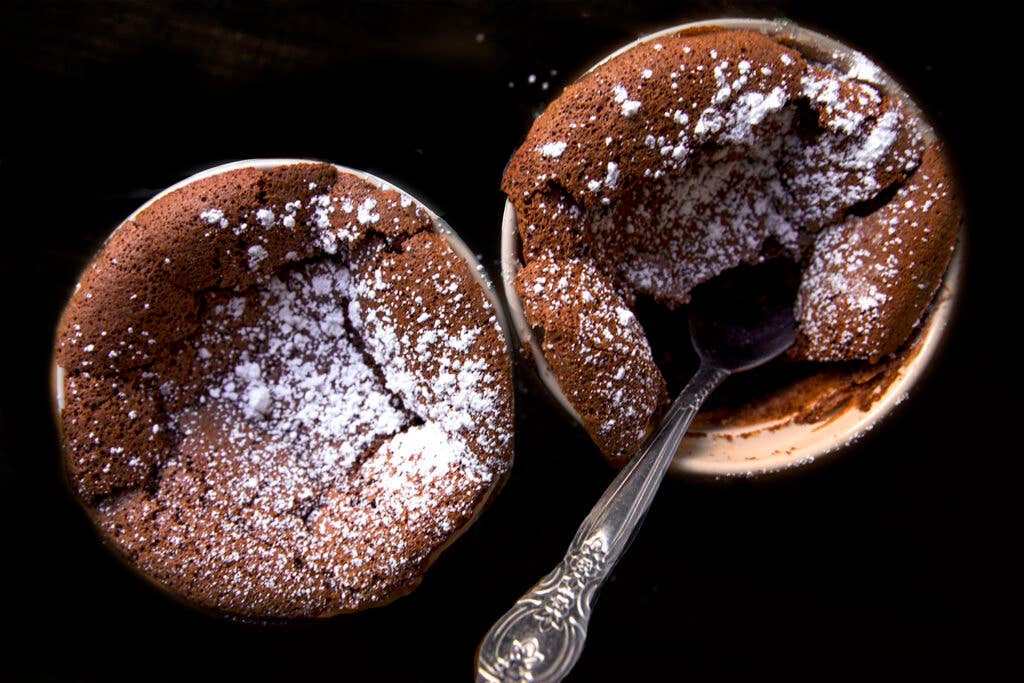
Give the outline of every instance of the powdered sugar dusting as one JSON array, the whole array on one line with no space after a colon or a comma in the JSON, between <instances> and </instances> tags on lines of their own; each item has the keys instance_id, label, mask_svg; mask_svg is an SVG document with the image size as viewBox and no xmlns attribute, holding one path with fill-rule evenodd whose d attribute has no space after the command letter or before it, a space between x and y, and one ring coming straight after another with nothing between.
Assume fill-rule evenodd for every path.
<instances>
[{"instance_id":1,"label":"powdered sugar dusting","mask_svg":"<svg viewBox=\"0 0 1024 683\"><path fill-rule=\"evenodd\" d=\"M917 230L933 205L948 196L948 189L927 174L915 182L900 188L894 199L878 210L871 223L860 217L853 217L825 229L817 236L812 257L805 269L797 300L796 316L805 339L806 354L814 360L842 360L850 351L871 359L878 356L892 318L890 306L899 304L902 289L916 280L919 288L935 287L922 279L919 260L927 251L931 229ZM910 195L929 197L919 205ZM887 229L880 232L871 225L880 225Z\"/></svg>"},{"instance_id":2,"label":"powdered sugar dusting","mask_svg":"<svg viewBox=\"0 0 1024 683\"><path fill-rule=\"evenodd\" d=\"M583 414L597 405L616 405L614 391L636 382L641 373L631 371L601 390L589 386L593 374L585 361L605 336L603 327L584 332L578 316L593 317L594 290L583 291L576 299L558 296L549 269L582 270L576 259L598 270L626 311L640 294L672 307L686 303L693 287L733 267L783 255L802 264L805 287L821 287L820 298L806 297L800 325L806 337L817 335L823 346L811 353L802 339L796 352L848 359L873 359L893 335L884 324L914 307L890 272L927 273L933 265L917 261L907 237L921 232L916 219L888 216L898 222L891 237L854 242L843 225L869 213L876 231L880 207L899 204L908 212L932 205L930 196L909 206L900 198L931 148L897 97L884 95L874 86L812 62L770 37L738 31L689 36L666 36L656 49L643 41L596 67L547 108L510 164L503 185L516 210L525 266L515 282L529 324L545 333L540 345L564 392L608 457L621 451L608 447L608 424L623 419L612 412L598 420ZM575 153L571 164L562 163L558 176L535 173L534 140L564 140ZM841 312L848 310L858 327L833 336ZM637 102L628 121L620 117L627 102ZM819 253L834 246L831 261ZM547 305L563 311L554 317Z\"/></svg>"},{"instance_id":3,"label":"powdered sugar dusting","mask_svg":"<svg viewBox=\"0 0 1024 683\"><path fill-rule=\"evenodd\" d=\"M431 422L410 429L398 435L389 443L388 448L392 453L405 453L407 457L396 459L401 467L388 477L382 478L381 485L385 490L398 490L414 480L419 485L423 480L439 479L463 462L463 454L459 444L453 442L439 424Z\"/></svg>"},{"instance_id":4,"label":"powdered sugar dusting","mask_svg":"<svg viewBox=\"0 0 1024 683\"><path fill-rule=\"evenodd\" d=\"M545 143L540 149L541 156L556 158L560 157L565 150L566 149L567 143L563 141Z\"/></svg>"},{"instance_id":5,"label":"powdered sugar dusting","mask_svg":"<svg viewBox=\"0 0 1024 683\"><path fill-rule=\"evenodd\" d=\"M223 228L228 226L228 221L225 219L223 211L219 209L208 209L200 213L200 218L211 224L216 224Z\"/></svg>"},{"instance_id":6,"label":"powdered sugar dusting","mask_svg":"<svg viewBox=\"0 0 1024 683\"><path fill-rule=\"evenodd\" d=\"M546 337L542 345L545 354L571 359L573 366L586 370L578 375L586 382L572 384L568 398L576 406L587 406L580 416L604 451L619 457L629 454L632 447L646 436L651 418L659 408L663 393L660 377L651 371L654 367L651 350L639 321L614 290L606 276L588 261L570 259L557 261L539 260L527 265L517 276L520 287L528 293L523 296L524 310L535 326L555 328L555 321L567 318L572 339ZM628 374L630 382L620 381Z\"/></svg>"},{"instance_id":7,"label":"powdered sugar dusting","mask_svg":"<svg viewBox=\"0 0 1024 683\"><path fill-rule=\"evenodd\" d=\"M381 215L372 212L375 207L376 209L377 201L373 198L368 198L358 207L357 214L357 221L362 225L367 225L371 223L375 223L379 221Z\"/></svg>"},{"instance_id":8,"label":"powdered sugar dusting","mask_svg":"<svg viewBox=\"0 0 1024 683\"><path fill-rule=\"evenodd\" d=\"M443 269L408 272L409 260L383 254L379 266L354 277L354 299L348 310L352 323L362 336L368 351L382 370L386 386L417 412L425 422L436 424L450 435L453 446L459 446L470 461L472 452L500 452L510 443L511 432L493 427L500 424L502 380L491 355L475 349L477 341L493 334L498 322L491 311L483 325L464 322L475 304L461 295L458 271ZM472 465L467 468L485 479L491 476L483 469ZM421 323L413 329L400 324L408 318ZM389 273L390 289L384 285L384 272ZM428 297L432 297L433 304L427 309Z\"/></svg>"},{"instance_id":9,"label":"powdered sugar dusting","mask_svg":"<svg viewBox=\"0 0 1024 683\"><path fill-rule=\"evenodd\" d=\"M253 616L304 616L363 608L413 586L428 559L466 523L511 461L511 415L510 370L502 331L479 282L410 197L346 178L320 196L310 193L319 185L299 176L295 199L231 210L239 224L226 225L226 212L212 206L199 213L201 224L229 229L249 243L243 253L254 276L238 289L209 289L194 294L200 300L198 329L138 371L139 391L150 391L153 406L127 403L125 419L154 453L130 452L120 443L105 444L105 455L128 461L117 476L132 476L135 488L96 501L97 523L145 573L207 606ZM442 302L416 301L421 317L385 320L385 310L403 310L410 302L391 298L398 283L385 276L373 280L377 316L387 327L369 325L356 299L364 298L360 265L386 245L398 252L425 241L433 245L429 253L418 251L414 265L432 269ZM381 337L362 336L371 329L398 342L388 353L415 359L425 354L444 363L397 368L393 357L380 351Z\"/></svg>"},{"instance_id":10,"label":"powdered sugar dusting","mask_svg":"<svg viewBox=\"0 0 1024 683\"><path fill-rule=\"evenodd\" d=\"M755 261L770 238L795 260L802 256L801 231L813 231L839 218L846 209L879 193L886 163L912 168L921 154L919 145L896 151L897 137L909 126L898 104L883 100L871 85L850 82L827 70L808 65L800 78L799 96L781 85L770 69L763 70L746 58L735 62L717 57L711 69L698 71L711 100L692 117L680 108L666 110L634 143L656 151L657 157L640 177L620 185L617 155L607 162L608 176L587 180L586 190L600 199L596 205L584 195L579 200L590 208L580 215L579 228L596 260L635 290L674 304L684 303L694 286L739 263ZM801 95L817 107L823 129L812 136L806 131L800 115ZM627 86L617 83L612 89L615 103L629 101Z\"/></svg>"},{"instance_id":11,"label":"powdered sugar dusting","mask_svg":"<svg viewBox=\"0 0 1024 683\"><path fill-rule=\"evenodd\" d=\"M249 270L254 270L260 262L267 258L268 254L267 250L263 247L259 245L253 245L247 249Z\"/></svg>"},{"instance_id":12,"label":"powdered sugar dusting","mask_svg":"<svg viewBox=\"0 0 1024 683\"><path fill-rule=\"evenodd\" d=\"M228 445L239 450L236 456L258 462L284 455L294 459L298 479L314 479L318 486L327 486L380 439L396 434L414 419L382 385L346 330L342 302L347 298L351 279L346 267L327 260L270 280L264 290L248 295L245 319L236 314L239 306L215 305L196 341L201 348L218 350L208 358L196 360L197 384L180 386L172 382L163 384L164 397L173 404L181 394L199 395L199 402L169 415L172 427L187 433L201 430L197 423L213 415L233 427L228 434Z\"/></svg>"},{"instance_id":13,"label":"powdered sugar dusting","mask_svg":"<svg viewBox=\"0 0 1024 683\"><path fill-rule=\"evenodd\" d=\"M452 333L442 323L415 331L376 324L366 341L368 356L350 327L347 311L355 315L365 309L343 305L366 291L343 262L322 259L268 280L265 286L240 298L211 294L210 314L194 341L197 353L190 381L166 381L160 388L168 405L183 405L169 414L169 426L185 438L185 452L213 463L234 494L224 501L232 509L257 495L259 501L233 538L248 528L255 538L270 540L282 535L290 537L298 557L309 563L324 562L325 548L337 553L337 541L312 534L303 519L323 522L316 500L355 477L373 477L378 512L365 517L363 531L351 516L345 523L349 535L374 534L387 510L391 526L400 523L397 511L430 520L437 509L443 511L432 534L452 531L451 515L465 514L473 493L487 487L505 464L499 454L512 435L500 424L504 376L485 358L468 351L483 329L466 327ZM396 360L417 342L427 348L418 351L439 357L446 370L426 378ZM394 552L394 561L406 571L422 558L396 539L376 552ZM437 281L452 298L464 297L456 281ZM375 281L369 289L383 297L390 285ZM424 381L429 388L429 397L414 389ZM351 320L365 331L364 318ZM223 426L211 434L210 422ZM333 519L337 509L322 513ZM379 308L375 320L385 318Z\"/></svg>"},{"instance_id":14,"label":"powdered sugar dusting","mask_svg":"<svg viewBox=\"0 0 1024 683\"><path fill-rule=\"evenodd\" d=\"M622 115L626 117L632 117L638 112L643 104L638 100L630 99L628 91L620 84L616 84L612 89L614 102L620 105Z\"/></svg>"}]
</instances>

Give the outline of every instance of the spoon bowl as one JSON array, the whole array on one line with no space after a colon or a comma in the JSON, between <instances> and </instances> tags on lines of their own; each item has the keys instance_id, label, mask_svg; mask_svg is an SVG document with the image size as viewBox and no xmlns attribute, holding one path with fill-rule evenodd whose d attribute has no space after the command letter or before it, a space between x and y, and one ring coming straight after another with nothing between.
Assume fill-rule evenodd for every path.
<instances>
[{"instance_id":1,"label":"spoon bowl","mask_svg":"<svg viewBox=\"0 0 1024 683\"><path fill-rule=\"evenodd\" d=\"M795 343L794 303L796 295L796 281L783 275L776 260L757 265L741 265L695 288L688 312L689 329L692 343L701 360L734 372L749 370L776 357Z\"/></svg>"}]
</instances>

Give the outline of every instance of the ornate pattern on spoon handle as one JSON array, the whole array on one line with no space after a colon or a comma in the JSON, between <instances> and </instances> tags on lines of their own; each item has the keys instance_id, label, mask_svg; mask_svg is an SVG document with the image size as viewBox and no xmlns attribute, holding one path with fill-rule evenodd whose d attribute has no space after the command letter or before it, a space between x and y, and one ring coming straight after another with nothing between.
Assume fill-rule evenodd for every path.
<instances>
[{"instance_id":1,"label":"ornate pattern on spoon handle","mask_svg":"<svg viewBox=\"0 0 1024 683\"><path fill-rule=\"evenodd\" d=\"M591 600L606 571L607 541L601 534L574 542L562 562L520 599L489 634L481 646L480 666L477 680L489 683L515 683L533 681L539 672L560 672L558 679L573 666L583 649L591 608ZM541 680L558 680L545 675Z\"/></svg>"},{"instance_id":2,"label":"ornate pattern on spoon handle","mask_svg":"<svg viewBox=\"0 0 1024 683\"><path fill-rule=\"evenodd\" d=\"M479 648L477 682L487 683L556 682L566 676L581 654L585 640L594 595L628 545L648 508L685 432L704 399L730 372L705 362L668 411L650 445L619 473L582 524L561 563L526 594L492 627Z\"/></svg>"}]
</instances>

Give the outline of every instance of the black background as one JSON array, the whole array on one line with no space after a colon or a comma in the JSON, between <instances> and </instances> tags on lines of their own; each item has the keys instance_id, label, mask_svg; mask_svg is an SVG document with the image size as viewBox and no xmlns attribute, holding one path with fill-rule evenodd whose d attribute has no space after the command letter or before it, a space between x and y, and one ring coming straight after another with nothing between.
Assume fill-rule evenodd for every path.
<instances>
[{"instance_id":1,"label":"black background","mask_svg":"<svg viewBox=\"0 0 1024 683\"><path fill-rule=\"evenodd\" d=\"M706 679L752 675L820 678L941 672L984 663L964 640L985 630L996 556L981 535L990 518L986 483L1018 449L996 448L984 392L1012 379L994 363L983 305L1001 279L996 263L1004 224L990 184L992 158L1013 153L1016 141L990 142L1005 120L991 121L986 85L975 67L994 16L977 3L955 13L889 2L803 3L504 2L154 3L124 2L7 2L0 15L3 133L0 143L0 207L4 241L4 376L0 476L6 546L0 558L9 627L0 676L87 680L138 678L470 681L475 647L492 622L560 557L575 528L612 476L583 432L567 423L522 372L518 405L517 465L502 495L476 525L439 560L417 592L387 607L318 623L271 627L239 624L193 612L144 584L103 548L62 480L48 394L53 327L79 272L112 228L153 193L202 168L239 158L284 156L331 160L391 179L440 212L496 274L502 199L498 184L505 163L543 104L597 58L644 33L685 21L727 15L785 16L860 46L906 85L945 136L964 182L970 225L965 296L937 366L890 420L841 456L788 476L752 481L669 480L665 483L638 538L600 597L586 651L569 681Z\"/></svg>"}]
</instances>

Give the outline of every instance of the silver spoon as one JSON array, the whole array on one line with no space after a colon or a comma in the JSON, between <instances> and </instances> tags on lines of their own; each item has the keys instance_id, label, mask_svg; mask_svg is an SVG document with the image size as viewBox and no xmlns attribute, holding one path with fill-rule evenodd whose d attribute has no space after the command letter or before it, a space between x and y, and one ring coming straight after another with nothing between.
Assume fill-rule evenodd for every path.
<instances>
[{"instance_id":1,"label":"silver spoon","mask_svg":"<svg viewBox=\"0 0 1024 683\"><path fill-rule=\"evenodd\" d=\"M696 289L689 310L690 337L700 359L700 367L667 412L649 444L622 469L583 522L560 564L541 580L492 626L477 651L477 681L486 683L555 682L567 675L582 652L592 609L590 603L637 531L690 423L709 394L730 374L754 368L778 356L794 343L795 324L793 316L794 292L788 278L764 278L763 267L741 267Z\"/></svg>"}]
</instances>

